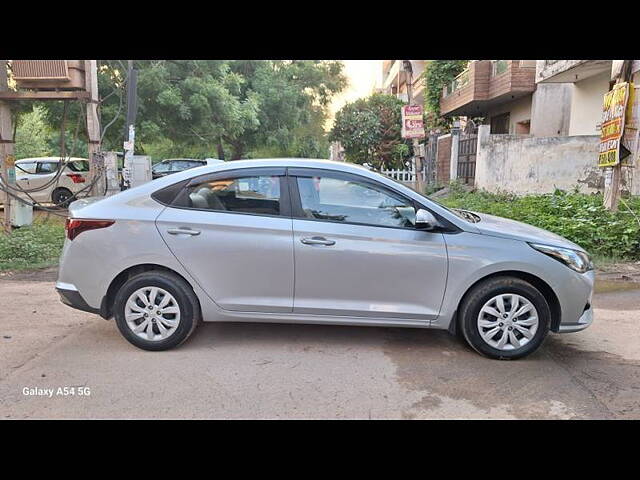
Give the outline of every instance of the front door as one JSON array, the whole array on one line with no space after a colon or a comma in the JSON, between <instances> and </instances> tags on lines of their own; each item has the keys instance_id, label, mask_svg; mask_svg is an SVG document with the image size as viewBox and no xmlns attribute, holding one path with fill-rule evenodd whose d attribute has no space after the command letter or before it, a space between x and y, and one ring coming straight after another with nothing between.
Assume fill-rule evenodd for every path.
<instances>
[{"instance_id":1,"label":"front door","mask_svg":"<svg viewBox=\"0 0 640 480\"><path fill-rule=\"evenodd\" d=\"M30 189L30 184L29 179L34 176L37 166L37 161L23 161L15 164L16 184L19 188L26 190ZM25 194L19 194L22 198L29 199Z\"/></svg>"},{"instance_id":2,"label":"front door","mask_svg":"<svg viewBox=\"0 0 640 480\"><path fill-rule=\"evenodd\" d=\"M289 200L283 169L245 169L234 172L221 172L196 178L178 194L172 205L165 209L157 219L157 228L176 258L215 302L224 309L251 312L291 312L293 305L293 262L292 221L289 214Z\"/></svg>"},{"instance_id":3,"label":"front door","mask_svg":"<svg viewBox=\"0 0 640 480\"><path fill-rule=\"evenodd\" d=\"M414 226L416 207L413 201L377 182L355 175L308 169L289 169L292 198L295 262L294 313L409 319L429 321L437 317L444 294L447 272L447 256L443 234L417 230Z\"/></svg>"},{"instance_id":4,"label":"front door","mask_svg":"<svg viewBox=\"0 0 640 480\"><path fill-rule=\"evenodd\" d=\"M35 173L29 175L29 189L41 188L41 190L30 193L30 196L35 200L39 202L52 202L51 194L60 181L60 177L57 181L53 181L55 178L60 166L60 162L42 161L38 161Z\"/></svg>"}]
</instances>

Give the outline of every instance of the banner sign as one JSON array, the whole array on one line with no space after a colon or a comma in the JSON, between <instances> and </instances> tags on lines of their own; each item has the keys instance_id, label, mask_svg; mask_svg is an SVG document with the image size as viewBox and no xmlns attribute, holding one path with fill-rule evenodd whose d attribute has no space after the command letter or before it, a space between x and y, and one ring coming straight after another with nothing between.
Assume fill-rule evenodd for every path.
<instances>
[{"instance_id":1,"label":"banner sign","mask_svg":"<svg viewBox=\"0 0 640 480\"><path fill-rule=\"evenodd\" d=\"M423 120L423 109L421 105L406 105L402 107L402 130L401 134L402 138L424 138L425 134Z\"/></svg>"},{"instance_id":2,"label":"banner sign","mask_svg":"<svg viewBox=\"0 0 640 480\"><path fill-rule=\"evenodd\" d=\"M640 136L639 132L640 120L640 108L638 94L633 83L629 83L629 90L624 129L622 141L622 147L627 149L632 153L627 158L621 157L621 162L626 165L635 165L640 151Z\"/></svg>"},{"instance_id":3,"label":"banner sign","mask_svg":"<svg viewBox=\"0 0 640 480\"><path fill-rule=\"evenodd\" d=\"M624 127L627 102L629 94L629 84L625 82L614 85L613 89L604 95L603 111L599 152L598 167L608 167L616 165L620 162L621 139L624 131Z\"/></svg>"}]
</instances>

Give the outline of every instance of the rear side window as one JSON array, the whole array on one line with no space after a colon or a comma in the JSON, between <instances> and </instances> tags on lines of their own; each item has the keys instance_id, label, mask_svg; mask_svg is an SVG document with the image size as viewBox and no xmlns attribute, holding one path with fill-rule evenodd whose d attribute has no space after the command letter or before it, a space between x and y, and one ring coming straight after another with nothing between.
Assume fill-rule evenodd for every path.
<instances>
[{"instance_id":1,"label":"rear side window","mask_svg":"<svg viewBox=\"0 0 640 480\"><path fill-rule=\"evenodd\" d=\"M270 215L281 215L281 205L280 176L260 175L224 179L206 180L185 188L175 200L172 206L204 210Z\"/></svg>"},{"instance_id":2,"label":"rear side window","mask_svg":"<svg viewBox=\"0 0 640 480\"><path fill-rule=\"evenodd\" d=\"M41 174L48 174L57 172L59 165L59 163L53 162L38 162L38 167L36 173Z\"/></svg>"},{"instance_id":3,"label":"rear side window","mask_svg":"<svg viewBox=\"0 0 640 480\"><path fill-rule=\"evenodd\" d=\"M87 161L81 160L83 161L72 161L67 164L67 167L71 170L75 172L88 172L89 170L89 162Z\"/></svg>"}]
</instances>

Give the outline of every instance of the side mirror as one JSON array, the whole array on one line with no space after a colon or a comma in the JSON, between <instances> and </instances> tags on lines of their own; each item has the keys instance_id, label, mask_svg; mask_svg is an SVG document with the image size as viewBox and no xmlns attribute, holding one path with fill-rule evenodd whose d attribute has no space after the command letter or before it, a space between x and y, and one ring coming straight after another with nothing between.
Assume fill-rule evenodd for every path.
<instances>
[{"instance_id":1,"label":"side mirror","mask_svg":"<svg viewBox=\"0 0 640 480\"><path fill-rule=\"evenodd\" d=\"M427 230L431 230L441 225L432 213L427 210L423 209L419 209L416 213L415 220L415 227L419 229Z\"/></svg>"}]
</instances>

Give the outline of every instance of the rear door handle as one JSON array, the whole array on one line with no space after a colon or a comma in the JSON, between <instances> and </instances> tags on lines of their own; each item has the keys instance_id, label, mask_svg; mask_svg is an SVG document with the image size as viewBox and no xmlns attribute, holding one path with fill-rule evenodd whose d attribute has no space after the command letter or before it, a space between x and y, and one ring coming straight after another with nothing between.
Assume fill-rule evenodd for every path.
<instances>
[{"instance_id":1,"label":"rear door handle","mask_svg":"<svg viewBox=\"0 0 640 480\"><path fill-rule=\"evenodd\" d=\"M183 234L195 236L200 234L201 232L197 230L188 229L182 228L171 228L167 230L167 232L172 235L176 235Z\"/></svg>"},{"instance_id":2,"label":"rear door handle","mask_svg":"<svg viewBox=\"0 0 640 480\"><path fill-rule=\"evenodd\" d=\"M308 245L316 245L331 246L335 244L336 242L332 240L328 240L324 237L314 236L315 237L307 238L303 238L301 239L301 243Z\"/></svg>"}]
</instances>

